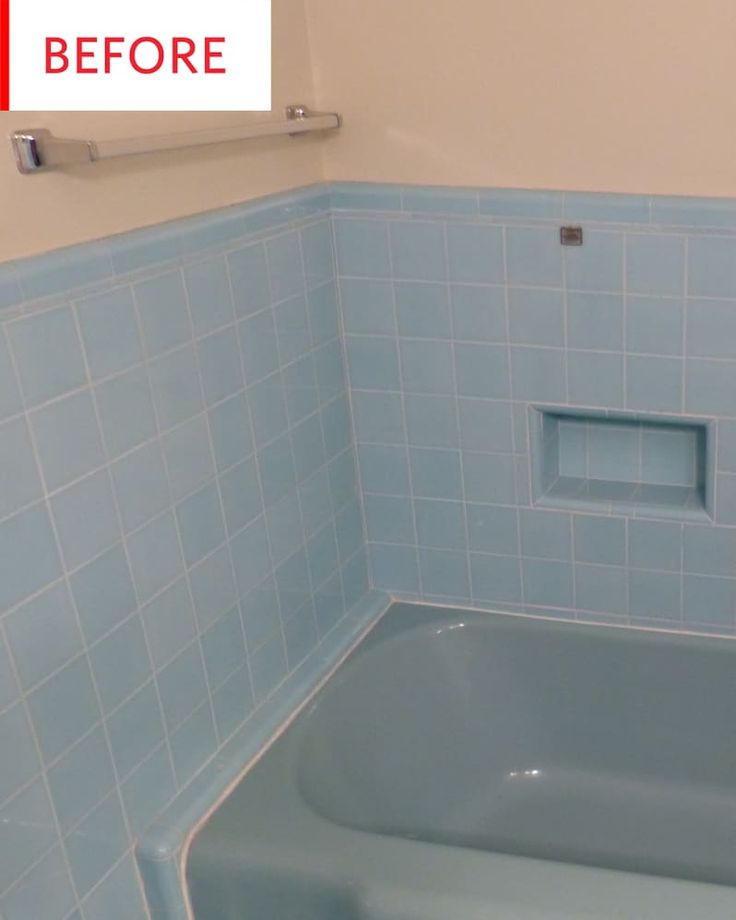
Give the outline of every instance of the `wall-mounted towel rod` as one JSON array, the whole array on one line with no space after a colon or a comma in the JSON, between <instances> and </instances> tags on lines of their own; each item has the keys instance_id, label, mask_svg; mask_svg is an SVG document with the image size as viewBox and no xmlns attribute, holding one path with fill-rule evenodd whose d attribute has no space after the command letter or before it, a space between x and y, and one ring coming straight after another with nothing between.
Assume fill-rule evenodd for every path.
<instances>
[{"instance_id":1,"label":"wall-mounted towel rod","mask_svg":"<svg viewBox=\"0 0 736 920\"><path fill-rule=\"evenodd\" d=\"M260 137L300 134L335 129L341 127L341 116L336 113L312 112L304 105L289 105L285 111L286 120L258 122L223 128L175 134L102 141L57 138L47 129L28 129L12 133L10 139L19 172L29 174L64 166L98 161L104 159L173 150Z\"/></svg>"}]
</instances>

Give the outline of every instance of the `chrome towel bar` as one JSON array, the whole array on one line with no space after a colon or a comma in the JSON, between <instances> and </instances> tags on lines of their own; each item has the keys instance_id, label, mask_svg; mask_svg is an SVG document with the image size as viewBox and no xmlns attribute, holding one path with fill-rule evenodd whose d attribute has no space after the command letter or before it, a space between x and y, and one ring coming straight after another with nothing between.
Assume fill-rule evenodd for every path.
<instances>
[{"instance_id":1,"label":"chrome towel bar","mask_svg":"<svg viewBox=\"0 0 736 920\"><path fill-rule=\"evenodd\" d=\"M338 113L312 112L304 105L290 105L285 110L285 120L274 120L201 131L95 142L91 140L57 138L47 129L29 129L13 132L10 138L18 169L22 174L31 174L60 167L112 158L188 148L247 139L283 135L294 135L340 128L342 120Z\"/></svg>"}]
</instances>

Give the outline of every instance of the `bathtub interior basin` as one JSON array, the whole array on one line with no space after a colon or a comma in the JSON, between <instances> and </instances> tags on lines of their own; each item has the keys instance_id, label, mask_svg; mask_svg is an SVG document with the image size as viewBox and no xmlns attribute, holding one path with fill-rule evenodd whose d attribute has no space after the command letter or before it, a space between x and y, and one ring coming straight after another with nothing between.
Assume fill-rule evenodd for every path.
<instances>
[{"instance_id":1,"label":"bathtub interior basin","mask_svg":"<svg viewBox=\"0 0 736 920\"><path fill-rule=\"evenodd\" d=\"M533 877L559 893L561 916L599 916L601 890L587 903L583 891L626 883L624 890L680 907L697 891L728 900L727 916L736 916L736 887L736 871L736 645L728 640L582 625L396 603L300 715L250 771L194 840L186 873L196 920L220 920L212 908L215 881L222 900L223 879L238 878L226 918L271 917L246 911L282 898L274 918L452 917L459 904L440 908L446 885L427 904L408 906L417 896L412 870L424 879L461 878L466 916L507 916L489 912L489 896L498 910L513 897L515 872L522 887ZM401 912L375 907L387 890L402 891ZM641 909L611 916L661 916ZM679 879L669 886L655 879ZM712 904L708 916L722 916Z\"/></svg>"}]
</instances>

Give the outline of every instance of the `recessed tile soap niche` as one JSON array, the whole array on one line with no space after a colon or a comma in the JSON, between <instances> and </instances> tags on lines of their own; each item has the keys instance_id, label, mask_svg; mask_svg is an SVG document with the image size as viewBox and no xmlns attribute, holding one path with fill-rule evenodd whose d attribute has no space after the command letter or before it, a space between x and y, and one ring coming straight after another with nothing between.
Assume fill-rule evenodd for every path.
<instances>
[{"instance_id":1,"label":"recessed tile soap niche","mask_svg":"<svg viewBox=\"0 0 736 920\"><path fill-rule=\"evenodd\" d=\"M563 408L532 407L530 412L532 480L534 503L540 506L654 517L711 520L714 443L712 422L702 419L588 411Z\"/></svg>"}]
</instances>

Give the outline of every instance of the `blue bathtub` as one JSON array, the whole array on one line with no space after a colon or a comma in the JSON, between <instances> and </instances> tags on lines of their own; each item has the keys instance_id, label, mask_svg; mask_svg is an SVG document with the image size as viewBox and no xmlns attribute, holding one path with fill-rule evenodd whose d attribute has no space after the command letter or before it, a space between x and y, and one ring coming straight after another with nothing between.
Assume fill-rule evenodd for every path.
<instances>
[{"instance_id":1,"label":"blue bathtub","mask_svg":"<svg viewBox=\"0 0 736 920\"><path fill-rule=\"evenodd\" d=\"M736 913L736 807L736 642L395 603L304 710L258 760L197 833L188 853L186 873L190 903L196 920L533 920L599 918L626 920L734 920Z\"/></svg>"}]
</instances>

